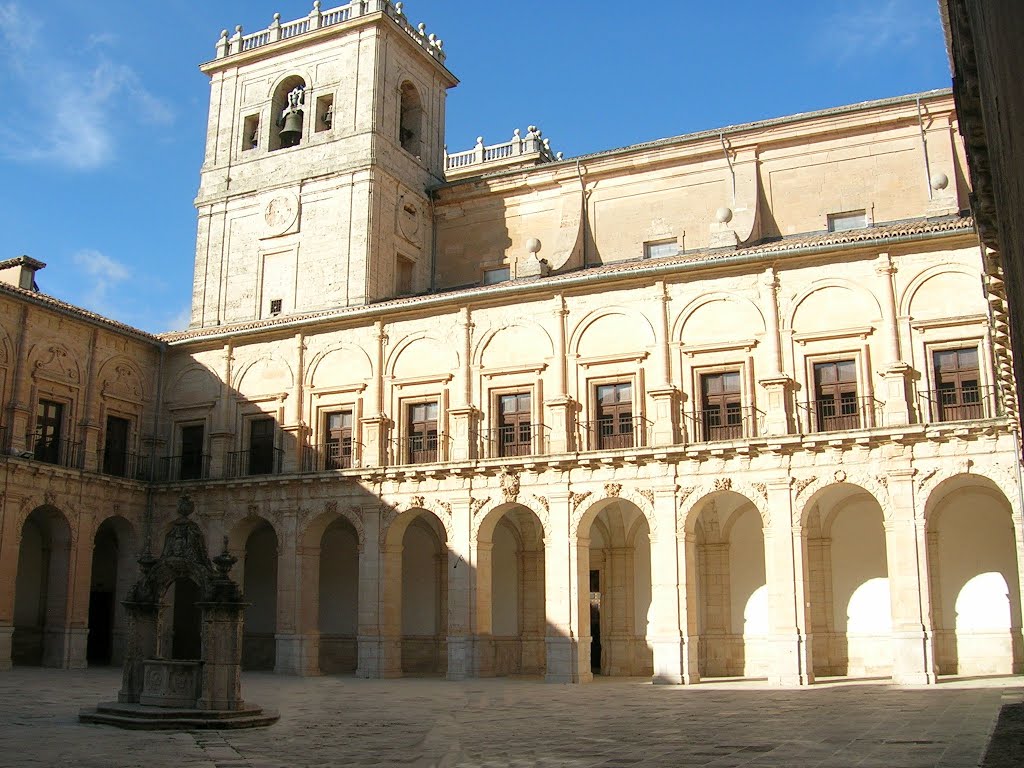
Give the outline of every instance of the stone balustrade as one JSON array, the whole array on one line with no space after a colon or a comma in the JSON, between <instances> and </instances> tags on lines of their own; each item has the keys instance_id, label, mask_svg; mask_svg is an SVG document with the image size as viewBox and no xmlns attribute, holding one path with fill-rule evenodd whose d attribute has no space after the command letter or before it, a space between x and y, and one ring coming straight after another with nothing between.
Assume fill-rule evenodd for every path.
<instances>
[{"instance_id":1,"label":"stone balustrade","mask_svg":"<svg viewBox=\"0 0 1024 768\"><path fill-rule=\"evenodd\" d=\"M541 131L535 126L529 126L525 138L518 128L514 130L512 138L508 141L491 145L485 145L482 137L478 137L475 146L471 149L450 154L445 146L445 168L448 175L458 174L469 168L484 165L511 165L520 159L539 163L551 162L563 159L563 155L552 151L549 139L544 138Z\"/></svg>"},{"instance_id":2,"label":"stone balustrade","mask_svg":"<svg viewBox=\"0 0 1024 768\"><path fill-rule=\"evenodd\" d=\"M263 47L281 41L346 22L354 18L374 13L385 13L432 57L443 63L446 57L443 48L443 41L433 34L428 34L424 23L413 25L406 16L403 2L393 3L389 0L352 0L346 5L323 11L320 0L315 0L312 10L306 17L282 24L280 13L275 13L269 28L245 35L242 25L236 26L234 35L230 36L227 30L223 30L216 46L218 59Z\"/></svg>"}]
</instances>

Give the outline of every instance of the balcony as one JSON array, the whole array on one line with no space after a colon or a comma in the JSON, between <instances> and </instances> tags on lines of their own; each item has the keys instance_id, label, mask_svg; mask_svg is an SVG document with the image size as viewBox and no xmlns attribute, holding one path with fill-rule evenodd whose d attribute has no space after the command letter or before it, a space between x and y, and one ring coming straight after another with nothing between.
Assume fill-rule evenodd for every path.
<instances>
[{"instance_id":1,"label":"balcony","mask_svg":"<svg viewBox=\"0 0 1024 768\"><path fill-rule=\"evenodd\" d=\"M517 424L503 426L481 433L480 439L481 457L488 458L521 457L543 455L550 452L548 428L541 424Z\"/></svg>"},{"instance_id":2,"label":"balcony","mask_svg":"<svg viewBox=\"0 0 1024 768\"><path fill-rule=\"evenodd\" d=\"M257 476L276 475L282 472L284 450L277 448L261 448L231 452L227 453L226 472L226 477L232 479Z\"/></svg>"},{"instance_id":3,"label":"balcony","mask_svg":"<svg viewBox=\"0 0 1024 768\"><path fill-rule=\"evenodd\" d=\"M338 442L330 442L307 448L304 452L303 467L303 472L325 472L348 469L355 467L354 456L354 449L357 445L362 447L360 443L356 443L349 439Z\"/></svg>"},{"instance_id":4,"label":"balcony","mask_svg":"<svg viewBox=\"0 0 1024 768\"><path fill-rule=\"evenodd\" d=\"M428 464L446 461L449 454L450 437L442 433L429 433L404 437L391 440L389 444L389 465L394 466L405 465Z\"/></svg>"},{"instance_id":5,"label":"balcony","mask_svg":"<svg viewBox=\"0 0 1024 768\"><path fill-rule=\"evenodd\" d=\"M36 435L28 435L26 439L26 450L22 457L45 463L63 467L80 469L82 465L82 457L81 444L70 439L55 439L43 437Z\"/></svg>"},{"instance_id":6,"label":"balcony","mask_svg":"<svg viewBox=\"0 0 1024 768\"><path fill-rule=\"evenodd\" d=\"M647 433L651 425L649 421L642 417L624 417L620 416L616 418L608 417L581 424L581 428L586 434L585 444L590 451L627 449L645 446L649 442Z\"/></svg>"},{"instance_id":7,"label":"balcony","mask_svg":"<svg viewBox=\"0 0 1024 768\"><path fill-rule=\"evenodd\" d=\"M149 481L153 479L152 464L149 456L125 451L108 451L100 450L98 458L97 466L101 474L139 481Z\"/></svg>"},{"instance_id":8,"label":"balcony","mask_svg":"<svg viewBox=\"0 0 1024 768\"><path fill-rule=\"evenodd\" d=\"M709 407L692 414L684 414L688 436L692 442L712 442L729 441L755 437L760 435L766 414L756 408L737 404L727 404L725 408L717 407Z\"/></svg>"},{"instance_id":9,"label":"balcony","mask_svg":"<svg viewBox=\"0 0 1024 768\"><path fill-rule=\"evenodd\" d=\"M919 392L921 420L931 423L942 423L997 418L1002 415L1001 406L998 390L993 386L964 386L956 388L948 388Z\"/></svg>"},{"instance_id":10,"label":"balcony","mask_svg":"<svg viewBox=\"0 0 1024 768\"><path fill-rule=\"evenodd\" d=\"M882 424L881 411L882 403L869 396L844 396L840 398L826 398L808 401L797 406L798 418L802 433L819 433L856 430L876 427Z\"/></svg>"},{"instance_id":11,"label":"balcony","mask_svg":"<svg viewBox=\"0 0 1024 768\"><path fill-rule=\"evenodd\" d=\"M166 481L184 481L205 480L210 478L210 469L211 457L207 454L187 454L163 458L160 466L159 479Z\"/></svg>"}]
</instances>

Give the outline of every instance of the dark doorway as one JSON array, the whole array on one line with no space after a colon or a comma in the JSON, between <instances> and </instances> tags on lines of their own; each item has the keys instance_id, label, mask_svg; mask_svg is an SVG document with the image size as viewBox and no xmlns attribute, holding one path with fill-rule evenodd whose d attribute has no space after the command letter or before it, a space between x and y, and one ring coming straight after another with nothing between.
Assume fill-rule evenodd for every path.
<instances>
[{"instance_id":1,"label":"dark doorway","mask_svg":"<svg viewBox=\"0 0 1024 768\"><path fill-rule=\"evenodd\" d=\"M178 579L174 585L172 658L176 660L198 660L202 658L201 626L201 612L196 602L200 599L200 588L189 579Z\"/></svg>"},{"instance_id":2,"label":"dark doorway","mask_svg":"<svg viewBox=\"0 0 1024 768\"><path fill-rule=\"evenodd\" d=\"M591 671L600 674L601 664L601 622L600 607L601 603L600 580L600 572L593 569L590 573L590 600L591 644Z\"/></svg>"},{"instance_id":3,"label":"dark doorway","mask_svg":"<svg viewBox=\"0 0 1024 768\"><path fill-rule=\"evenodd\" d=\"M130 423L127 419L112 416L108 416L107 420L103 460L103 470L104 474L123 477L127 475L128 438Z\"/></svg>"},{"instance_id":4,"label":"dark doorway","mask_svg":"<svg viewBox=\"0 0 1024 768\"><path fill-rule=\"evenodd\" d=\"M114 604L114 594L110 592L91 591L90 595L89 610L89 631L87 643L87 660L89 664L110 665L112 658L113 640Z\"/></svg>"}]
</instances>

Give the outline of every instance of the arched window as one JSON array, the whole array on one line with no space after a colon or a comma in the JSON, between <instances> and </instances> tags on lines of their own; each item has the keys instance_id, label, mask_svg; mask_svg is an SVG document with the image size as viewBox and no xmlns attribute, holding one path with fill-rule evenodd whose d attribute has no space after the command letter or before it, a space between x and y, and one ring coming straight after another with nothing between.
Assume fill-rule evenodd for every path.
<instances>
[{"instance_id":1,"label":"arched window","mask_svg":"<svg viewBox=\"0 0 1024 768\"><path fill-rule=\"evenodd\" d=\"M411 154L418 157L421 155L421 147L423 112L422 103L418 91L411 82L407 81L402 84L400 91L400 115L399 138L402 148Z\"/></svg>"},{"instance_id":2,"label":"arched window","mask_svg":"<svg viewBox=\"0 0 1024 768\"><path fill-rule=\"evenodd\" d=\"M296 146L301 143L305 133L306 95L306 83L300 76L291 76L281 82L274 93L271 116L272 123L269 147L270 151Z\"/></svg>"}]
</instances>

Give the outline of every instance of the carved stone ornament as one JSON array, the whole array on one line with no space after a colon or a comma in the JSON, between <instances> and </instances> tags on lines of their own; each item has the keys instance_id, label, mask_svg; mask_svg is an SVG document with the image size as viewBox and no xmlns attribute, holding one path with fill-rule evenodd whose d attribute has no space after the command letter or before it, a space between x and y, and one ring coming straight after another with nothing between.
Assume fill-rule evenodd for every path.
<instances>
[{"instance_id":1,"label":"carved stone ornament","mask_svg":"<svg viewBox=\"0 0 1024 768\"><path fill-rule=\"evenodd\" d=\"M677 497L679 504L681 504L687 500L693 493L697 488L694 486L690 486L686 487L682 487L679 489Z\"/></svg>"},{"instance_id":2,"label":"carved stone ornament","mask_svg":"<svg viewBox=\"0 0 1024 768\"><path fill-rule=\"evenodd\" d=\"M57 346L50 346L47 351L49 355L36 361L34 367L34 375L61 382L66 382L77 385L79 381L79 376L76 366L67 360L67 353L61 348Z\"/></svg>"},{"instance_id":3,"label":"carved stone ornament","mask_svg":"<svg viewBox=\"0 0 1024 768\"><path fill-rule=\"evenodd\" d=\"M127 365L116 365L114 371L114 379L104 379L101 389L102 394L107 397L114 397L131 401L139 401L142 397L141 389L135 371Z\"/></svg>"},{"instance_id":4,"label":"carved stone ornament","mask_svg":"<svg viewBox=\"0 0 1024 768\"><path fill-rule=\"evenodd\" d=\"M490 497L486 497L482 499L477 499L471 498L470 503L471 513L473 517L478 516L482 510L490 501Z\"/></svg>"},{"instance_id":5,"label":"carved stone ornament","mask_svg":"<svg viewBox=\"0 0 1024 768\"><path fill-rule=\"evenodd\" d=\"M592 495L592 492L589 491L581 493L576 493L574 492L569 494L569 498L572 510L575 511L588 497Z\"/></svg>"},{"instance_id":6,"label":"carved stone ornament","mask_svg":"<svg viewBox=\"0 0 1024 768\"><path fill-rule=\"evenodd\" d=\"M546 514L550 514L550 506L548 498L546 496L533 494L533 496L544 510Z\"/></svg>"},{"instance_id":7,"label":"carved stone ornament","mask_svg":"<svg viewBox=\"0 0 1024 768\"><path fill-rule=\"evenodd\" d=\"M767 486L765 483L758 482L752 483L752 487L767 501L768 493Z\"/></svg>"},{"instance_id":8,"label":"carved stone ornament","mask_svg":"<svg viewBox=\"0 0 1024 768\"><path fill-rule=\"evenodd\" d=\"M714 487L715 491L731 491L733 486L732 478L724 477L715 480Z\"/></svg>"},{"instance_id":9,"label":"carved stone ornament","mask_svg":"<svg viewBox=\"0 0 1024 768\"><path fill-rule=\"evenodd\" d=\"M329 515L333 515L337 514L338 510L338 504L336 500L331 500L326 502L324 506L324 512Z\"/></svg>"},{"instance_id":10,"label":"carved stone ornament","mask_svg":"<svg viewBox=\"0 0 1024 768\"><path fill-rule=\"evenodd\" d=\"M293 192L283 191L275 194L264 202L263 209L263 215L265 226L264 237L274 237L289 233L296 226L299 210L299 199Z\"/></svg>"},{"instance_id":11,"label":"carved stone ornament","mask_svg":"<svg viewBox=\"0 0 1024 768\"><path fill-rule=\"evenodd\" d=\"M410 497L409 502L409 506L417 508L426 508L426 504L425 497L421 495Z\"/></svg>"},{"instance_id":12,"label":"carved stone ornament","mask_svg":"<svg viewBox=\"0 0 1024 768\"><path fill-rule=\"evenodd\" d=\"M500 484L503 496L506 503L516 503L520 492L520 481L518 475L512 474L503 469L500 479Z\"/></svg>"},{"instance_id":13,"label":"carved stone ornament","mask_svg":"<svg viewBox=\"0 0 1024 768\"><path fill-rule=\"evenodd\" d=\"M647 500L649 504L653 507L655 500L655 495L653 489L639 489L638 492L643 498Z\"/></svg>"},{"instance_id":14,"label":"carved stone ornament","mask_svg":"<svg viewBox=\"0 0 1024 768\"><path fill-rule=\"evenodd\" d=\"M436 507L441 509L450 517L452 513L451 504L445 500L435 499L435 503Z\"/></svg>"},{"instance_id":15,"label":"carved stone ornament","mask_svg":"<svg viewBox=\"0 0 1024 768\"><path fill-rule=\"evenodd\" d=\"M604 487L605 493L608 497L615 498L619 497L621 493L622 489L622 485L618 483L606 483Z\"/></svg>"},{"instance_id":16,"label":"carved stone ornament","mask_svg":"<svg viewBox=\"0 0 1024 768\"><path fill-rule=\"evenodd\" d=\"M840 469L835 471L833 477L836 483L844 483L847 478L846 472Z\"/></svg>"},{"instance_id":17,"label":"carved stone ornament","mask_svg":"<svg viewBox=\"0 0 1024 768\"><path fill-rule=\"evenodd\" d=\"M812 477L803 478L795 480L794 484L795 492L794 498L798 498L808 486L815 482L817 478L812 476Z\"/></svg>"}]
</instances>

